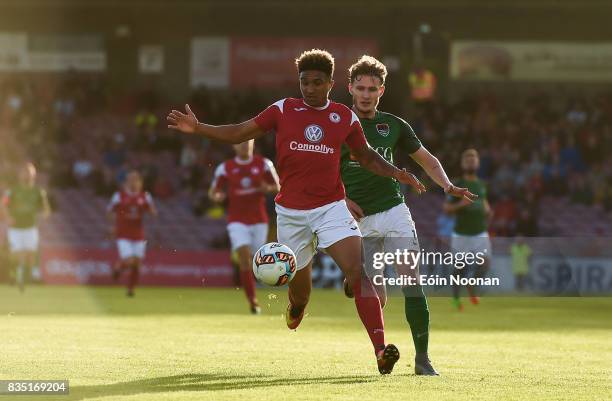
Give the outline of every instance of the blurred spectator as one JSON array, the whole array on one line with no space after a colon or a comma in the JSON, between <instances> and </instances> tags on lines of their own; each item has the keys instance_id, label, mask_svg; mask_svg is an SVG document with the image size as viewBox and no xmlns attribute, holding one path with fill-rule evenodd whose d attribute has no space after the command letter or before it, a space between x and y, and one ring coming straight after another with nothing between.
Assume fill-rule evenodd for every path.
<instances>
[{"instance_id":1,"label":"blurred spectator","mask_svg":"<svg viewBox=\"0 0 612 401\"><path fill-rule=\"evenodd\" d=\"M512 262L512 269L515 279L515 289L520 292L524 291L527 277L529 272L530 259L532 254L532 250L529 245L525 242L524 238L519 234L512 245L510 250Z\"/></svg>"}]
</instances>

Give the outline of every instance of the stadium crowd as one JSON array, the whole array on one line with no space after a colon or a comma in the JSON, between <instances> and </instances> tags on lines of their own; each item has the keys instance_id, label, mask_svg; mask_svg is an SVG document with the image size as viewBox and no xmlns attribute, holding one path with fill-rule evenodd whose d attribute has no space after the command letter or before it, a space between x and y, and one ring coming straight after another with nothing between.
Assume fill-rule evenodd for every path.
<instances>
[{"instance_id":1,"label":"stadium crowd","mask_svg":"<svg viewBox=\"0 0 612 401\"><path fill-rule=\"evenodd\" d=\"M170 106L151 90L137 92L111 97L105 87L103 77L69 73L61 80L5 78L1 83L0 118L0 189L9 184L17 161L30 159L38 166L51 189L80 188L105 197L110 196L129 168L136 167L144 173L146 187L159 200L182 194L192 199L194 213L200 215L216 209L208 201L206 193L215 165L231 155L231 148L198 138L189 138L168 132L163 116ZM427 108L414 109L406 118L425 145L436 154L451 175L459 174L459 154L467 147L477 147L481 156L480 176L489 182L490 200L495 212L490 231L495 235L510 236L517 234L537 236L542 197L560 197L607 212L612 211L612 161L606 157L612 147L612 97L603 96L559 100L547 95L532 96L511 103L493 95L466 97L452 105L438 102ZM191 93L190 102L201 120L215 124L248 119L274 100L271 95L255 92L214 92L201 88ZM267 136L258 141L259 152L274 159L274 137ZM400 155L400 161L408 162L406 155Z\"/></svg>"}]
</instances>

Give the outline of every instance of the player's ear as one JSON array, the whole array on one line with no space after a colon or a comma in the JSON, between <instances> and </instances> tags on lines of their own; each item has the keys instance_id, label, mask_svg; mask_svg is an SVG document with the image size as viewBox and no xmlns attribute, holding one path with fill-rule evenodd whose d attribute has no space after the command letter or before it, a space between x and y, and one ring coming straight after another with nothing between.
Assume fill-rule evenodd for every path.
<instances>
[{"instance_id":1,"label":"player's ear","mask_svg":"<svg viewBox=\"0 0 612 401\"><path fill-rule=\"evenodd\" d=\"M348 86L348 90L351 95L355 95L353 93L353 90L352 83L349 83Z\"/></svg>"},{"instance_id":2,"label":"player's ear","mask_svg":"<svg viewBox=\"0 0 612 401\"><path fill-rule=\"evenodd\" d=\"M385 91L385 86L383 85L381 85L379 89L379 97L382 97Z\"/></svg>"}]
</instances>

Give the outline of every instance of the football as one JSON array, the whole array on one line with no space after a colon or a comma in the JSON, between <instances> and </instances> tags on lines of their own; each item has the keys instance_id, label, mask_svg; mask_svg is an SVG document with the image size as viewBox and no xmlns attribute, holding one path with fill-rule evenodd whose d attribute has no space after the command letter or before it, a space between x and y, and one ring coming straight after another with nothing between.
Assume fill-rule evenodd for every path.
<instances>
[{"instance_id":1,"label":"football","mask_svg":"<svg viewBox=\"0 0 612 401\"><path fill-rule=\"evenodd\" d=\"M272 286L282 286L288 283L294 277L296 270L296 257L292 250L287 246L280 243L273 242L263 245L254 255L252 268L255 278L262 283Z\"/></svg>"}]
</instances>

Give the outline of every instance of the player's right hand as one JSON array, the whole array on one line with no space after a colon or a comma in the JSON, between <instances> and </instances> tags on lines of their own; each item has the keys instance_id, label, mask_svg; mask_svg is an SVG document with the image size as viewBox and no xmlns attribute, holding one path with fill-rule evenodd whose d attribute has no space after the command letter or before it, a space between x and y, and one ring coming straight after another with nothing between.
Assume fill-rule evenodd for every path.
<instances>
[{"instance_id":1,"label":"player's right hand","mask_svg":"<svg viewBox=\"0 0 612 401\"><path fill-rule=\"evenodd\" d=\"M193 112L188 104L186 104L185 107L186 114L183 113L177 110L172 110L167 117L168 124L168 128L181 131L185 133L194 133L199 122L197 118Z\"/></svg>"},{"instance_id":2,"label":"player's right hand","mask_svg":"<svg viewBox=\"0 0 612 401\"><path fill-rule=\"evenodd\" d=\"M402 170L398 170L394 178L395 178L401 183L406 184L412 186L416 190L418 194L420 194L426 191L426 188L414 174L410 173L405 169L400 169Z\"/></svg>"},{"instance_id":3,"label":"player's right hand","mask_svg":"<svg viewBox=\"0 0 612 401\"><path fill-rule=\"evenodd\" d=\"M348 198L345 198L347 205L349 211L354 218L358 221L365 216L363 211L360 206L353 201L347 197Z\"/></svg>"},{"instance_id":4,"label":"player's right hand","mask_svg":"<svg viewBox=\"0 0 612 401\"><path fill-rule=\"evenodd\" d=\"M216 191L211 194L211 199L212 201L217 203L221 203L225 200L226 196L226 195L224 192L220 191Z\"/></svg>"},{"instance_id":5,"label":"player's right hand","mask_svg":"<svg viewBox=\"0 0 612 401\"><path fill-rule=\"evenodd\" d=\"M462 206L466 206L474 202L478 197L478 195L471 193L468 188L457 187L451 184L445 189L445 193L457 197L462 198L460 203Z\"/></svg>"}]
</instances>

